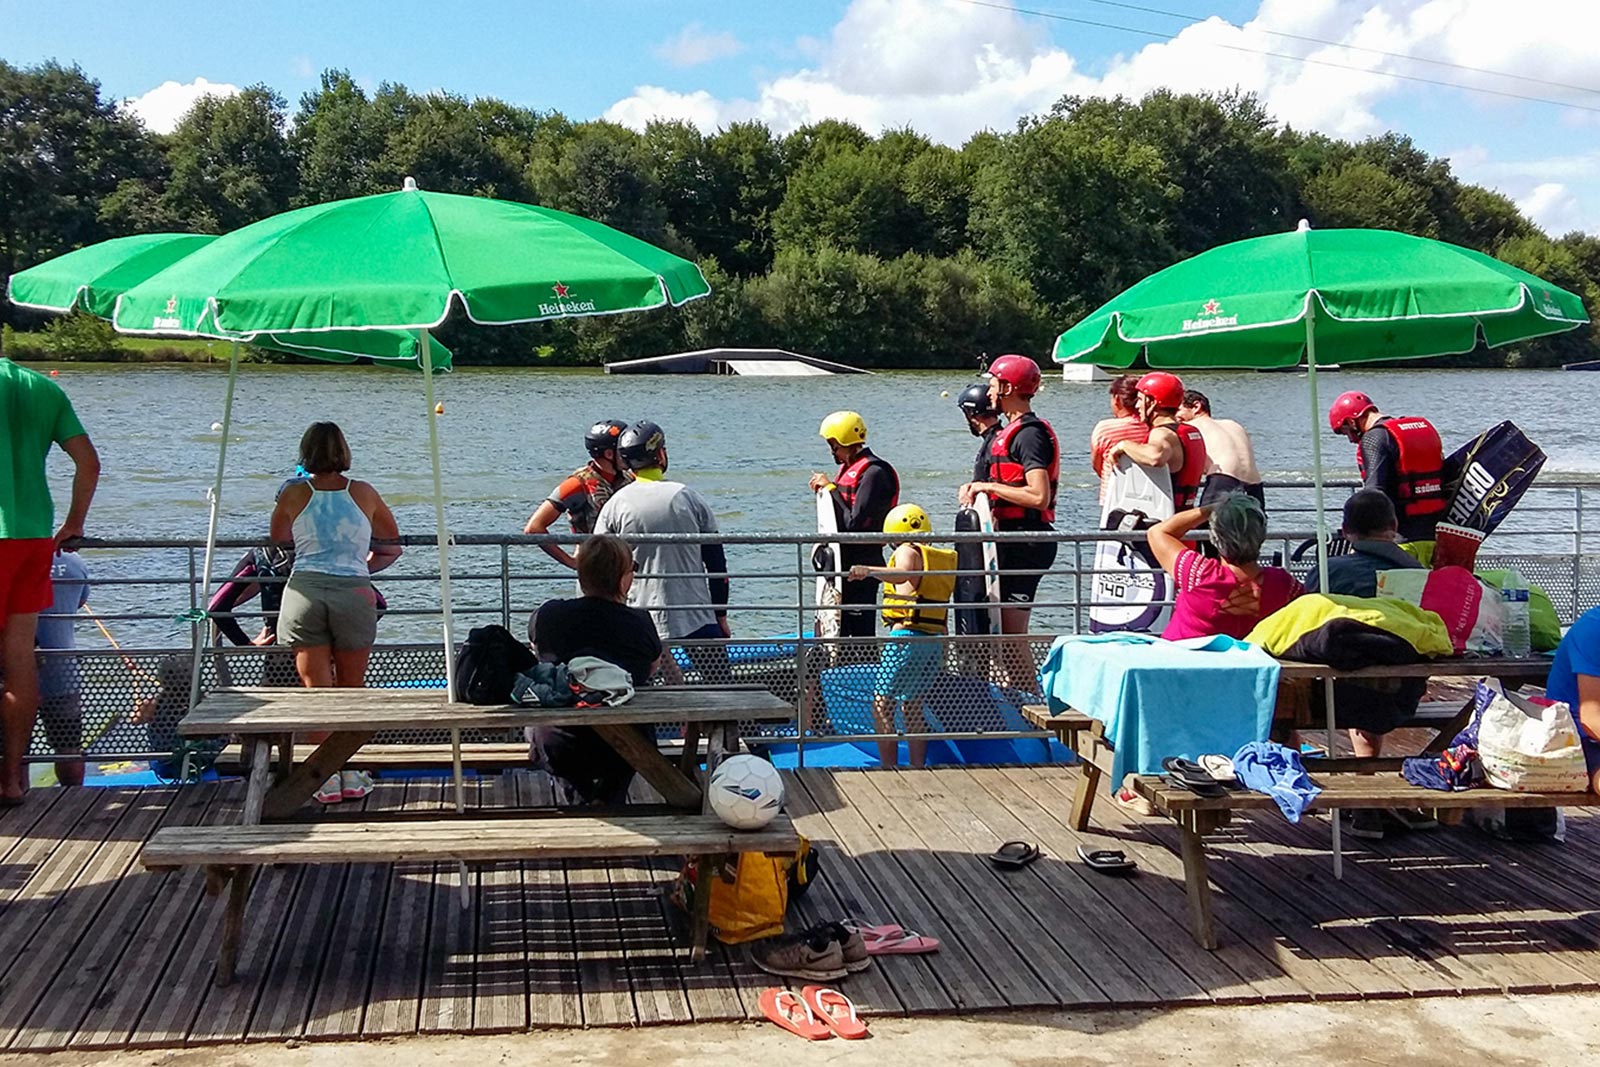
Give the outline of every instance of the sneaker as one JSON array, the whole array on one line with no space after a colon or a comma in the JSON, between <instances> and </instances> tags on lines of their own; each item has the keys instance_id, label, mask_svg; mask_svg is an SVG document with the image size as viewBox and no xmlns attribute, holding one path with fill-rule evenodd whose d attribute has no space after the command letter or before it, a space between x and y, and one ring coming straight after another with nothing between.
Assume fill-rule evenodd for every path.
<instances>
[{"instance_id":1,"label":"sneaker","mask_svg":"<svg viewBox=\"0 0 1600 1067\"><path fill-rule=\"evenodd\" d=\"M340 775L336 773L327 779L314 795L315 800L324 804L331 804L340 802L344 797Z\"/></svg>"},{"instance_id":2,"label":"sneaker","mask_svg":"<svg viewBox=\"0 0 1600 1067\"><path fill-rule=\"evenodd\" d=\"M1422 810L1406 808L1407 809L1387 809L1381 813L1383 817L1407 831L1419 831L1436 829L1439 824L1433 816Z\"/></svg>"},{"instance_id":3,"label":"sneaker","mask_svg":"<svg viewBox=\"0 0 1600 1067\"><path fill-rule=\"evenodd\" d=\"M1367 840L1382 840L1385 834L1383 815L1381 811L1374 809L1357 809L1351 815L1348 830L1351 836Z\"/></svg>"},{"instance_id":4,"label":"sneaker","mask_svg":"<svg viewBox=\"0 0 1600 1067\"><path fill-rule=\"evenodd\" d=\"M756 966L770 974L813 981L828 981L845 977L848 973L839 942L822 938L785 935L770 939L752 948L751 957Z\"/></svg>"},{"instance_id":5,"label":"sneaker","mask_svg":"<svg viewBox=\"0 0 1600 1067\"><path fill-rule=\"evenodd\" d=\"M374 782L369 772L358 770L346 770L339 772L340 789L343 799L361 799L371 793L374 787Z\"/></svg>"},{"instance_id":6,"label":"sneaker","mask_svg":"<svg viewBox=\"0 0 1600 1067\"><path fill-rule=\"evenodd\" d=\"M847 971L854 973L862 971L871 966L871 961L864 938L858 930L853 930L838 922L821 923L801 935L808 940L827 940L837 943L840 947L843 965Z\"/></svg>"}]
</instances>

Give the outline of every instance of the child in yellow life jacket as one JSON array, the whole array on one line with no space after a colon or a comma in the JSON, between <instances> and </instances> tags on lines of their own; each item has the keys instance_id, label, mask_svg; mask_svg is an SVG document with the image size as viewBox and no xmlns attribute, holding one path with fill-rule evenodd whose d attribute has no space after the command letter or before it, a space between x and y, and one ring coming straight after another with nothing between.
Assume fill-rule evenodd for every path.
<instances>
[{"instance_id":1,"label":"child in yellow life jacket","mask_svg":"<svg viewBox=\"0 0 1600 1067\"><path fill-rule=\"evenodd\" d=\"M896 733L895 710L900 707L907 733L925 734L928 728L922 713L922 699L935 682L943 657L944 644L927 638L946 633L946 620L955 585L957 563L955 550L923 544L901 543L894 548L887 567L855 566L849 572L850 580L877 579L885 584L882 600L882 617L892 639L884 646L874 686L873 713L878 734ZM885 534L931 534L932 523L924 509L907 503L890 510L883 524ZM881 765L894 767L898 762L898 742L891 740L877 741ZM927 739L917 738L908 741L910 767L925 766Z\"/></svg>"}]
</instances>

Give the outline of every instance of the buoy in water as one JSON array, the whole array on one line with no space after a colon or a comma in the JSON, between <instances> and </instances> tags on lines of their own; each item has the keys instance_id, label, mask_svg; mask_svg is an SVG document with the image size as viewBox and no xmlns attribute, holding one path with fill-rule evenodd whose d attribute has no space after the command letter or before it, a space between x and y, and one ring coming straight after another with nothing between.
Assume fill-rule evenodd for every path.
<instances>
[{"instance_id":1,"label":"buoy in water","mask_svg":"<svg viewBox=\"0 0 1600 1067\"><path fill-rule=\"evenodd\" d=\"M49 371L49 376L53 378L55 377L59 377L59 370L55 369Z\"/></svg>"},{"instance_id":2,"label":"buoy in water","mask_svg":"<svg viewBox=\"0 0 1600 1067\"><path fill-rule=\"evenodd\" d=\"M950 395L948 390L943 390L940 394L941 398L947 399Z\"/></svg>"},{"instance_id":3,"label":"buoy in water","mask_svg":"<svg viewBox=\"0 0 1600 1067\"><path fill-rule=\"evenodd\" d=\"M211 432L221 432L223 428L223 424L220 422L213 422L211 425Z\"/></svg>"},{"instance_id":4,"label":"buoy in water","mask_svg":"<svg viewBox=\"0 0 1600 1067\"><path fill-rule=\"evenodd\" d=\"M440 415L444 414L445 409L442 401L435 404L434 412L436 415Z\"/></svg>"}]
</instances>

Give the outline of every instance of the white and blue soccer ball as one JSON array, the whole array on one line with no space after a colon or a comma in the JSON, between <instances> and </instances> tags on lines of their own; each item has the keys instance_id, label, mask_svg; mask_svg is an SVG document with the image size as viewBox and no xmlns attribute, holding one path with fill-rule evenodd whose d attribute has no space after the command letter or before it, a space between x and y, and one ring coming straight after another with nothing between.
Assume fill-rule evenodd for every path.
<instances>
[{"instance_id":1,"label":"white and blue soccer ball","mask_svg":"<svg viewBox=\"0 0 1600 1067\"><path fill-rule=\"evenodd\" d=\"M753 755L744 754L730 757L719 765L710 780L709 799L711 810L728 826L741 830L754 830L766 826L779 814L784 798L784 786L778 771L769 761Z\"/></svg>"}]
</instances>

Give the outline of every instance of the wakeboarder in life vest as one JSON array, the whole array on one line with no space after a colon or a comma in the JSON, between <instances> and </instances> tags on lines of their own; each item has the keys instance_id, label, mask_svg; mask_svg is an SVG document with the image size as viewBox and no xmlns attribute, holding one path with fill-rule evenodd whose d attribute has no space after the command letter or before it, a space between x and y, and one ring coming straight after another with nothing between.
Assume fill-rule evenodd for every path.
<instances>
[{"instance_id":1,"label":"wakeboarder in life vest","mask_svg":"<svg viewBox=\"0 0 1600 1067\"><path fill-rule=\"evenodd\" d=\"M819 426L819 435L826 443L839 471L832 477L815 471L807 484L813 493L826 490L831 496L839 532L881 532L886 515L898 505L899 479L894 467L867 448L867 426L861 414L847 410L830 413ZM858 607L841 613L841 637L872 637L875 631L875 619L871 607L877 599L877 584L874 580L845 580L842 584L841 603ZM850 543L841 547L842 567L877 566L883 562L883 545Z\"/></svg>"},{"instance_id":2,"label":"wakeboarder in life vest","mask_svg":"<svg viewBox=\"0 0 1600 1067\"><path fill-rule=\"evenodd\" d=\"M1150 430L1147 442L1121 441L1113 445L1105 454L1111 462L1124 455L1141 466L1166 469L1170 475L1175 513L1195 507L1207 462L1207 455L1203 437L1197 428L1178 420L1177 411L1183 403L1185 388L1180 378L1167 372L1149 372L1137 382L1138 412Z\"/></svg>"},{"instance_id":3,"label":"wakeboarder in life vest","mask_svg":"<svg viewBox=\"0 0 1600 1067\"><path fill-rule=\"evenodd\" d=\"M574 534L590 534L594 529L599 513L615 491L633 480L632 475L619 462L616 451L619 437L629 426L622 420L608 419L596 423L584 434L584 445L590 459L561 482L530 516L523 532L530 534L545 534L562 514L568 515ZM565 566L576 570L576 557L558 544L541 545L546 553Z\"/></svg>"},{"instance_id":4,"label":"wakeboarder in life vest","mask_svg":"<svg viewBox=\"0 0 1600 1067\"><path fill-rule=\"evenodd\" d=\"M1431 540L1448 503L1444 493L1444 453L1439 433L1427 419L1419 416L1392 417L1383 414L1368 394L1352 391L1339 395L1329 410L1330 429L1357 446L1357 462L1364 488L1376 489L1391 498L1399 521L1401 540Z\"/></svg>"}]
</instances>

